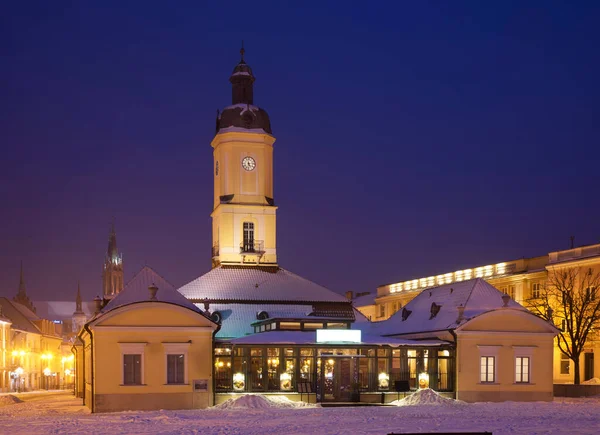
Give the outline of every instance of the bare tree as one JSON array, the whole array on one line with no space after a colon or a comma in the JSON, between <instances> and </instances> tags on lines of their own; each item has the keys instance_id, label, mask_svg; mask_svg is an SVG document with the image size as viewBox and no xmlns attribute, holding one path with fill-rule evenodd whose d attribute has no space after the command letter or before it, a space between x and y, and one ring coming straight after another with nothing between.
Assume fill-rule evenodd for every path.
<instances>
[{"instance_id":1,"label":"bare tree","mask_svg":"<svg viewBox=\"0 0 600 435\"><path fill-rule=\"evenodd\" d=\"M549 270L548 281L546 285L540 289L540 293L537 300L533 300L529 308L537 315L555 324L561 332L557 337L559 349L573 361L574 369L574 384L580 384L580 356L587 342L600 322L600 272L595 272L590 268L553 268Z\"/></svg>"}]
</instances>

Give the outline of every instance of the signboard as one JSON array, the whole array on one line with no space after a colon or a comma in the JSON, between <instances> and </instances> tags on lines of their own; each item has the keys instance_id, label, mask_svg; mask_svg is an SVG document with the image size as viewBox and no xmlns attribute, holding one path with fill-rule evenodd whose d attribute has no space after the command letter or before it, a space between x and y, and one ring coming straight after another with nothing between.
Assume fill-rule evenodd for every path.
<instances>
[{"instance_id":1,"label":"signboard","mask_svg":"<svg viewBox=\"0 0 600 435\"><path fill-rule=\"evenodd\" d=\"M316 343L361 343L361 330L336 329L316 329Z\"/></svg>"},{"instance_id":2,"label":"signboard","mask_svg":"<svg viewBox=\"0 0 600 435\"><path fill-rule=\"evenodd\" d=\"M208 379L197 379L193 381L194 391L195 392L208 392Z\"/></svg>"}]
</instances>

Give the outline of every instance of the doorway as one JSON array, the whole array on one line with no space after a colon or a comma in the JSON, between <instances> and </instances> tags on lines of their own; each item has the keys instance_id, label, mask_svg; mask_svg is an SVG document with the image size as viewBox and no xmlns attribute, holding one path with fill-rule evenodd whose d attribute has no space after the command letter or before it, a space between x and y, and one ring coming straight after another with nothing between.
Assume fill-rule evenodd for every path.
<instances>
[{"instance_id":1,"label":"doorway","mask_svg":"<svg viewBox=\"0 0 600 435\"><path fill-rule=\"evenodd\" d=\"M594 376L594 354L592 353L585 353L584 356L584 381L591 380Z\"/></svg>"},{"instance_id":2,"label":"doorway","mask_svg":"<svg viewBox=\"0 0 600 435\"><path fill-rule=\"evenodd\" d=\"M358 391L356 387L358 378L358 361L357 357L342 357L331 355L329 356L321 356L320 361L321 374L320 379L321 401L326 402L347 402L358 401Z\"/></svg>"}]
</instances>

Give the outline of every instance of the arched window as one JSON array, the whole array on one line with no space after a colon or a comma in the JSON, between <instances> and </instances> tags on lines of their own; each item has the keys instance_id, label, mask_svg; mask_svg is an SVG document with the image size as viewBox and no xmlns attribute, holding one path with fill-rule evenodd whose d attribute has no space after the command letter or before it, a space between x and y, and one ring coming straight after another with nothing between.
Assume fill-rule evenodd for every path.
<instances>
[{"instance_id":1,"label":"arched window","mask_svg":"<svg viewBox=\"0 0 600 435\"><path fill-rule=\"evenodd\" d=\"M254 223L250 222L243 222L243 252L254 252Z\"/></svg>"}]
</instances>

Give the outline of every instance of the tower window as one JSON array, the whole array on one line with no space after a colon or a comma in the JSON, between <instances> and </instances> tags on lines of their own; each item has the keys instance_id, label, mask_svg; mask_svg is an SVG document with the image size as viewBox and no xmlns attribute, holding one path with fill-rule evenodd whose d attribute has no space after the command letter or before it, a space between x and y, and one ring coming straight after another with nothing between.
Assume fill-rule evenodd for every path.
<instances>
[{"instance_id":1,"label":"tower window","mask_svg":"<svg viewBox=\"0 0 600 435\"><path fill-rule=\"evenodd\" d=\"M243 222L243 252L254 252L255 248L254 247L254 223L250 222Z\"/></svg>"}]
</instances>

